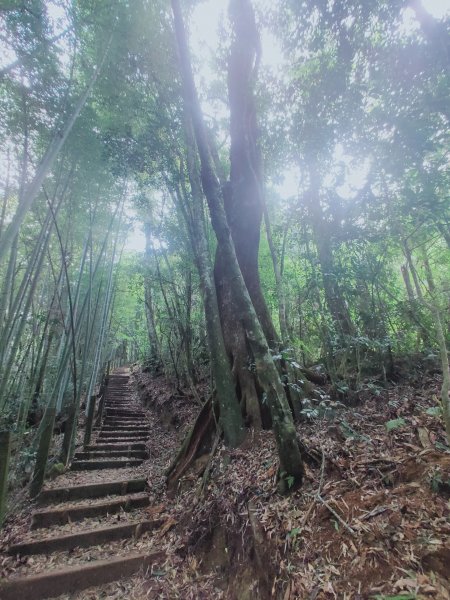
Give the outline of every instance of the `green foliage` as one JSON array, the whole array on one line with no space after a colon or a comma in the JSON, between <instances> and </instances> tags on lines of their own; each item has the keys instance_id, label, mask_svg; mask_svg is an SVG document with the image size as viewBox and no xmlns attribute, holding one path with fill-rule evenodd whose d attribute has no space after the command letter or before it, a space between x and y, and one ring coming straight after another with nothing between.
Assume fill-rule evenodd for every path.
<instances>
[{"instance_id":1,"label":"green foliage","mask_svg":"<svg viewBox=\"0 0 450 600\"><path fill-rule=\"evenodd\" d=\"M23 452L28 452L27 427L34 432L44 409L55 397L59 414L71 409L95 382L96 346L102 338L101 314L108 316L100 363L144 361L149 369L162 370L183 385L210 377L202 300L189 225L193 217L192 194L187 170L185 120L169 3L161 1L111 2L60 1L61 23L56 23L46 2L36 0L1 13L2 39L14 64L0 73L0 175L0 236L23 200L24 188L108 50L102 72L20 230L15 248L0 266L0 379L1 423L17 433ZM280 307L284 301L289 348L273 350L273 360L297 373L296 381L287 381L292 390L302 392L305 380L298 367L319 362L340 399L360 390L379 396L394 375L398 356L421 352L432 364L436 359L436 319L430 306L437 308L449 343L448 276L450 259L448 137L450 81L444 50L449 21L425 21L416 13L414 27L406 28L404 2L294 2L283 0L258 16L262 25L274 35L283 52L283 69L262 65L255 84L265 181L264 194L284 296L282 300L266 235L260 235L259 276L272 319L280 331ZM230 175L226 86L229 33L224 26L209 80L202 75L203 56L194 56L202 99L218 110L208 115L212 147L217 146L217 164L225 179ZM301 411L307 419L336 418L340 405L329 398L306 398ZM141 254L124 249L132 210L146 228L146 250ZM281 193L279 185L288 172L297 178L292 193ZM217 242L207 219L203 219L212 260ZM370 442L344 422L339 423L344 436ZM385 423L389 432L406 424L401 417ZM107 286L112 264L113 294L108 299ZM77 326L75 344L71 343L71 325ZM440 407L432 407L426 414L440 416ZM255 371L254 359L248 356L248 370Z\"/></svg>"},{"instance_id":2,"label":"green foliage","mask_svg":"<svg viewBox=\"0 0 450 600\"><path fill-rule=\"evenodd\" d=\"M367 435L358 433L356 430L351 427L347 421L342 420L339 427L341 431L345 438L350 439L354 439L358 441L362 441L366 442L371 443L371 439Z\"/></svg>"},{"instance_id":3,"label":"green foliage","mask_svg":"<svg viewBox=\"0 0 450 600\"><path fill-rule=\"evenodd\" d=\"M387 431L390 432L400 428L406 425L406 421L402 418L396 418L398 419L393 419L386 422L385 425Z\"/></svg>"},{"instance_id":4,"label":"green foliage","mask_svg":"<svg viewBox=\"0 0 450 600\"><path fill-rule=\"evenodd\" d=\"M310 399L305 397L301 402L302 406L300 413L308 419L324 419L333 420L336 416L339 409L345 407L342 403L331 399L329 396L321 395L319 399L314 398Z\"/></svg>"}]
</instances>

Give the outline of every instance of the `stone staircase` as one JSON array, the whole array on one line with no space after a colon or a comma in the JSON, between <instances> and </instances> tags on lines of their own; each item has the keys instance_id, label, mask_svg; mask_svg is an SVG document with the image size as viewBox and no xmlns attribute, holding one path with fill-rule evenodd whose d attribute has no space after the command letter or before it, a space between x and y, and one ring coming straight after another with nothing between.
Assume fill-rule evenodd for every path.
<instances>
[{"instance_id":1,"label":"stone staircase","mask_svg":"<svg viewBox=\"0 0 450 600\"><path fill-rule=\"evenodd\" d=\"M48 558L48 562L58 565L30 575L21 573L0 583L0 600L39 600L77 592L92 586L102 585L132 575L141 569L150 570L164 562L164 554L157 550L133 551L133 544L142 536L161 525L161 520L151 515L145 473L139 469L148 456L145 444L149 434L145 414L131 398L128 374L121 372L111 374L106 390L103 422L95 434L95 441L75 455L70 471L42 490L37 500L38 507L32 515L31 530L26 538L10 546L9 552L18 557L33 555ZM108 545L108 559L92 560L89 552L84 560L78 549L101 549L104 544ZM72 557L75 549L81 557L73 564L66 566L67 562L73 563ZM110 553L114 543L118 543L116 555ZM111 515L116 515L118 522L111 525ZM57 561L53 560L53 553L60 553ZM70 527L70 532L64 531L64 527ZM87 479L79 484L80 477ZM125 540L127 553L123 551Z\"/></svg>"}]
</instances>

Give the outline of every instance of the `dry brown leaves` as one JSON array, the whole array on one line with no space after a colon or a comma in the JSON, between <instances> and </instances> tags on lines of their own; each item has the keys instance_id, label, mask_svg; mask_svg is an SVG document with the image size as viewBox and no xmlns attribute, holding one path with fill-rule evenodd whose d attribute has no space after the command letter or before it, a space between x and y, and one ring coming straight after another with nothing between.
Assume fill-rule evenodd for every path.
<instances>
[{"instance_id":1,"label":"dry brown leaves","mask_svg":"<svg viewBox=\"0 0 450 600\"><path fill-rule=\"evenodd\" d=\"M126 597L135 600L154 598L165 600L232 599L239 592L250 597L289 600L361 599L399 597L422 600L435 599L449 600L450 544L450 510L448 496L440 484L450 478L450 455L442 451L443 429L439 419L424 412L435 404L434 396L440 387L438 379L427 379L420 389L405 385L383 392L377 397L368 395L359 407L340 411L334 420L299 424L298 433L307 448L325 456L323 484L319 490L321 464L308 462L303 488L286 498L276 494L278 462L272 432L251 432L243 448L231 451L220 446L213 459L210 477L203 494L199 496L201 477L191 472L182 479L176 498L168 498L165 491L164 472L175 454L187 425L195 416L197 408L193 399L178 397L167 382L140 374L140 393L149 398L148 415L151 431L148 447L151 459L138 469L120 470L120 476L145 474L149 483L152 507L141 512L165 518L160 529L137 540L142 549L157 547L166 551L167 562L156 572L72 596L71 600ZM248 573L250 537L249 502L267 539L268 560L278 568L270 590L263 592L258 580ZM72 557L51 555L56 564L66 564L68 560L83 561L130 551L129 541L72 553ZM6 526L4 545L27 530L29 517L24 511ZM34 557L35 565L21 564L3 554L3 572L40 570L49 561ZM91 481L94 475L74 473L62 476L48 485ZM388 432L384 423L402 417L406 426ZM102 473L100 477L111 477L111 473Z\"/></svg>"}]
</instances>

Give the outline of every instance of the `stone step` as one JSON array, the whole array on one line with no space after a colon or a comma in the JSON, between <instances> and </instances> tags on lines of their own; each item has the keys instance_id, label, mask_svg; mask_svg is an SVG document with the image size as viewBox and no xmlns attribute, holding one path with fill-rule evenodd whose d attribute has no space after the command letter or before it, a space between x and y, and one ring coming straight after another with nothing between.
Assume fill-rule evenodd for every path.
<instances>
[{"instance_id":1,"label":"stone step","mask_svg":"<svg viewBox=\"0 0 450 600\"><path fill-rule=\"evenodd\" d=\"M76 460L72 462L71 471L92 470L110 469L129 468L139 466L143 463L143 459L118 460Z\"/></svg>"},{"instance_id":2,"label":"stone step","mask_svg":"<svg viewBox=\"0 0 450 600\"><path fill-rule=\"evenodd\" d=\"M163 552L154 552L150 554L139 553L96 561L62 569L57 569L22 578L0 582L0 599L5 600L43 600L56 597L63 594L73 594L92 586L100 586L126 577L130 577L141 569L148 570L155 566L163 563L165 556Z\"/></svg>"},{"instance_id":3,"label":"stone step","mask_svg":"<svg viewBox=\"0 0 450 600\"><path fill-rule=\"evenodd\" d=\"M136 442L139 443L145 443L149 440L149 436L135 437L125 437L121 438L105 436L106 437L99 437L97 440L98 442L108 444L112 444L119 443L128 444Z\"/></svg>"},{"instance_id":4,"label":"stone step","mask_svg":"<svg viewBox=\"0 0 450 600\"><path fill-rule=\"evenodd\" d=\"M123 417L123 416L128 417L133 417L139 419L143 419L145 418L145 414L143 412L134 410L127 410L115 408L109 408L105 407L106 413L106 415L110 416L111 415Z\"/></svg>"},{"instance_id":5,"label":"stone step","mask_svg":"<svg viewBox=\"0 0 450 600\"><path fill-rule=\"evenodd\" d=\"M115 431L138 431L144 433L148 431L148 428L144 427L142 424L138 426L132 425L123 425L119 426L103 425L102 429L101 430L106 432Z\"/></svg>"},{"instance_id":6,"label":"stone step","mask_svg":"<svg viewBox=\"0 0 450 600\"><path fill-rule=\"evenodd\" d=\"M119 436L132 435L144 435L149 433L149 429L141 426L139 429L133 428L119 429L113 428L101 429L99 435L115 435Z\"/></svg>"},{"instance_id":7,"label":"stone step","mask_svg":"<svg viewBox=\"0 0 450 600\"><path fill-rule=\"evenodd\" d=\"M105 424L126 424L124 425L133 424L138 424L142 425L144 423L148 423L144 416L143 418L131 416L130 417L117 415L108 415L110 416L105 416L104 421Z\"/></svg>"},{"instance_id":8,"label":"stone step","mask_svg":"<svg viewBox=\"0 0 450 600\"><path fill-rule=\"evenodd\" d=\"M132 405L127 401L123 401L107 399L105 403L105 407L118 408L133 409L137 408L136 407Z\"/></svg>"},{"instance_id":9,"label":"stone step","mask_svg":"<svg viewBox=\"0 0 450 600\"><path fill-rule=\"evenodd\" d=\"M148 494L143 493L133 495L125 496L93 504L80 504L76 506L51 509L44 509L36 511L32 517L32 529L44 528L54 525L63 525L70 522L74 522L89 518L100 516L115 514L123 510L127 512L137 508L145 507L149 505L149 499Z\"/></svg>"},{"instance_id":10,"label":"stone step","mask_svg":"<svg viewBox=\"0 0 450 600\"><path fill-rule=\"evenodd\" d=\"M8 554L15 555L48 554L57 551L70 551L77 547L87 547L133 537L137 538L142 534L158 527L164 522L160 519L155 519L131 523L122 524L97 528L59 536L53 536L19 543L11 545L8 550Z\"/></svg>"},{"instance_id":11,"label":"stone step","mask_svg":"<svg viewBox=\"0 0 450 600\"><path fill-rule=\"evenodd\" d=\"M144 425L142 421L128 420L121 420L105 419L103 426L111 427L115 428L116 427L129 427L142 428L147 425L146 424L146 422Z\"/></svg>"},{"instance_id":12,"label":"stone step","mask_svg":"<svg viewBox=\"0 0 450 600\"><path fill-rule=\"evenodd\" d=\"M126 448L122 449L118 449L102 451L97 450L93 451L87 451L76 453L74 459L79 460L104 459L124 457L127 457L135 459L143 459L147 457L148 453L144 450L132 450Z\"/></svg>"},{"instance_id":13,"label":"stone step","mask_svg":"<svg viewBox=\"0 0 450 600\"><path fill-rule=\"evenodd\" d=\"M86 447L86 451L90 452L92 451L113 450L146 450L146 444L143 442L137 442L133 441L128 443L124 442L120 443L107 443L93 444Z\"/></svg>"},{"instance_id":14,"label":"stone step","mask_svg":"<svg viewBox=\"0 0 450 600\"><path fill-rule=\"evenodd\" d=\"M105 419L123 420L130 421L141 421L145 420L146 422L146 418L144 415L136 414L132 411L126 412L121 411L119 415L115 413L108 410L103 414Z\"/></svg>"},{"instance_id":15,"label":"stone step","mask_svg":"<svg viewBox=\"0 0 450 600\"><path fill-rule=\"evenodd\" d=\"M119 495L141 492L145 490L147 483L145 478L138 478L132 479L113 481L98 483L86 484L68 487L58 487L47 489L43 489L39 495L37 500L40 505L52 502L60 502L77 500L91 498L98 498L104 496L116 494Z\"/></svg>"},{"instance_id":16,"label":"stone step","mask_svg":"<svg viewBox=\"0 0 450 600\"><path fill-rule=\"evenodd\" d=\"M109 411L104 414L104 419L124 420L129 421L135 421L137 420L143 422L147 422L146 417L143 415L137 415L133 413L122 414L124 413L119 414L111 413Z\"/></svg>"},{"instance_id":17,"label":"stone step","mask_svg":"<svg viewBox=\"0 0 450 600\"><path fill-rule=\"evenodd\" d=\"M114 408L109 409L105 406L105 418L108 418L118 420L138 420L146 419L146 415L138 411L132 410L126 410L112 409ZM115 414L116 411L123 414Z\"/></svg>"},{"instance_id":18,"label":"stone step","mask_svg":"<svg viewBox=\"0 0 450 600\"><path fill-rule=\"evenodd\" d=\"M98 439L102 439L109 438L113 439L116 438L144 438L148 437L149 433L147 430L141 431L137 430L125 431L104 431L102 430L99 434Z\"/></svg>"}]
</instances>

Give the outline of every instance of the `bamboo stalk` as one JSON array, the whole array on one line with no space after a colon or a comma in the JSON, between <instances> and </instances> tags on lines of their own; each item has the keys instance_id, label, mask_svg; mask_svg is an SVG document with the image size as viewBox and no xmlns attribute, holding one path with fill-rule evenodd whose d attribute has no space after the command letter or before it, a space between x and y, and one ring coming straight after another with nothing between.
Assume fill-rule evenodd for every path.
<instances>
[{"instance_id":1,"label":"bamboo stalk","mask_svg":"<svg viewBox=\"0 0 450 600\"><path fill-rule=\"evenodd\" d=\"M8 481L9 465L11 445L11 440L12 436L10 431L0 431L0 527L2 526L6 511L7 501Z\"/></svg>"},{"instance_id":2,"label":"bamboo stalk","mask_svg":"<svg viewBox=\"0 0 450 600\"><path fill-rule=\"evenodd\" d=\"M30 494L31 498L36 497L40 492L42 488L44 480L49 450L52 438L53 431L56 412L55 406L48 406L43 417L43 423L44 423L40 437L35 466L30 487Z\"/></svg>"}]
</instances>

